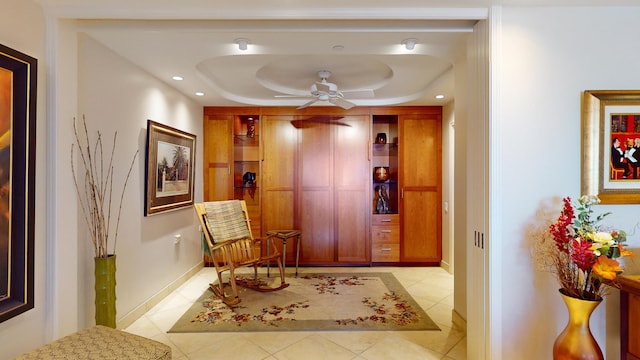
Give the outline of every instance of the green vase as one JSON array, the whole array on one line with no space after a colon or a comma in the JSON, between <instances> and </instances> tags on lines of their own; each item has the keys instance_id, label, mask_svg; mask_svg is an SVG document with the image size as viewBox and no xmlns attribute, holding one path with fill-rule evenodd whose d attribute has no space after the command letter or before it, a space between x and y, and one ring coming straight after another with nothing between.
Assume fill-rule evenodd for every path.
<instances>
[{"instance_id":1,"label":"green vase","mask_svg":"<svg viewBox=\"0 0 640 360\"><path fill-rule=\"evenodd\" d=\"M116 255L110 255L105 258L94 258L95 268L95 319L96 325L103 325L116 329Z\"/></svg>"}]
</instances>

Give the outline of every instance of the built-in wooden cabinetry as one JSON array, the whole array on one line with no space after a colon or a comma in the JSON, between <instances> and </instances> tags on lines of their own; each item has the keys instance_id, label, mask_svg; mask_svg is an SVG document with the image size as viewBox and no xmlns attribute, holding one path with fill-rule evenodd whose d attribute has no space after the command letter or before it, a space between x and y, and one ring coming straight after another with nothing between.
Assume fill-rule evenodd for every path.
<instances>
[{"instance_id":1,"label":"built-in wooden cabinetry","mask_svg":"<svg viewBox=\"0 0 640 360\"><path fill-rule=\"evenodd\" d=\"M372 148L371 167L372 197L373 201L371 206L372 218L372 262L377 263L400 262L400 232L398 196L399 192L398 131L398 115L372 115L372 131L371 136Z\"/></svg>"},{"instance_id":2,"label":"built-in wooden cabinetry","mask_svg":"<svg viewBox=\"0 0 640 360\"><path fill-rule=\"evenodd\" d=\"M302 110L287 108L204 107L205 201L240 198L251 204L250 213L255 236L274 229L298 229L303 231L299 263L309 265L363 265L372 263L438 263L440 259L440 167L440 107L355 108L347 111L336 107L312 107ZM387 211L377 212L377 186L385 186L388 199ZM391 177L384 181L375 181L374 172L376 167L387 167ZM249 189L242 180L247 172L256 174L255 186ZM294 260L294 246L288 246L287 262ZM375 140L378 133L386 133L385 144ZM249 123L255 127L251 136L247 136Z\"/></svg>"},{"instance_id":3,"label":"built-in wooden cabinetry","mask_svg":"<svg viewBox=\"0 0 640 360\"><path fill-rule=\"evenodd\" d=\"M640 275L623 275L619 277L619 283L621 287L620 298L620 329L621 349L620 360L640 360Z\"/></svg>"},{"instance_id":4,"label":"built-in wooden cabinetry","mask_svg":"<svg viewBox=\"0 0 640 360\"><path fill-rule=\"evenodd\" d=\"M206 201L234 199L242 199L246 201L251 221L252 232L257 235L261 233L261 215L259 182L261 177L260 138L260 126L259 115L243 112L241 108L234 114L229 114L212 112L204 114L204 172L204 197Z\"/></svg>"},{"instance_id":5,"label":"built-in wooden cabinetry","mask_svg":"<svg viewBox=\"0 0 640 360\"><path fill-rule=\"evenodd\" d=\"M439 264L442 258L441 239L441 203L442 183L441 164L442 160L441 129L441 112L432 113L404 114L399 116L399 144L400 192L401 235L400 261L405 262L425 262Z\"/></svg>"}]
</instances>

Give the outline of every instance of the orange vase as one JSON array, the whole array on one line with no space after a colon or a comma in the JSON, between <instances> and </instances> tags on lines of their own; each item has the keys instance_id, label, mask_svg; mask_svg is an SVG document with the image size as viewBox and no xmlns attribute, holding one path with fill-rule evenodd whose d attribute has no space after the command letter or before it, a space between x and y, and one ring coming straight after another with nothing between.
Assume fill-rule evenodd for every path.
<instances>
[{"instance_id":1,"label":"orange vase","mask_svg":"<svg viewBox=\"0 0 640 360\"><path fill-rule=\"evenodd\" d=\"M590 316L595 309L601 302L601 300L585 300L568 296L560 290L561 296L565 303L568 310L569 318L568 323L565 328L556 339L553 349L553 360L572 360L576 359L587 360L604 360L602 352L590 330L589 324Z\"/></svg>"}]
</instances>

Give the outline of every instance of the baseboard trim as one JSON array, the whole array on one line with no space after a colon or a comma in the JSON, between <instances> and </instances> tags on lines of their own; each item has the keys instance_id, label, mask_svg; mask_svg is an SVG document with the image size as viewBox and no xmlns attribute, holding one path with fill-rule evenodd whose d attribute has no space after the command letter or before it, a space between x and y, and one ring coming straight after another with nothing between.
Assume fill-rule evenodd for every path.
<instances>
[{"instance_id":1,"label":"baseboard trim","mask_svg":"<svg viewBox=\"0 0 640 360\"><path fill-rule=\"evenodd\" d=\"M453 274L452 269L449 263L450 262L445 261L441 261L440 263L440 267L444 269L446 271L451 274Z\"/></svg>"},{"instance_id":2,"label":"baseboard trim","mask_svg":"<svg viewBox=\"0 0 640 360\"><path fill-rule=\"evenodd\" d=\"M152 308L183 284L197 273L204 267L204 263L200 262L181 276L169 284L164 288L150 298L117 321L115 326L119 329L123 329L128 327L141 317Z\"/></svg>"},{"instance_id":3,"label":"baseboard trim","mask_svg":"<svg viewBox=\"0 0 640 360\"><path fill-rule=\"evenodd\" d=\"M467 329L467 324L465 319L454 309L452 311L452 322L456 327L461 329L462 330L466 333Z\"/></svg>"}]
</instances>

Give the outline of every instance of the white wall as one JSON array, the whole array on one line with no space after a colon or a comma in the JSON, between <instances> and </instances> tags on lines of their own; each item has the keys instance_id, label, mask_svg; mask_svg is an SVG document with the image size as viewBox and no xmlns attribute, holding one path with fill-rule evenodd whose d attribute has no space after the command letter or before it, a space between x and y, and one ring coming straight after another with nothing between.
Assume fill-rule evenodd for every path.
<instances>
[{"instance_id":1,"label":"white wall","mask_svg":"<svg viewBox=\"0 0 640 360\"><path fill-rule=\"evenodd\" d=\"M455 127L451 131L454 136L454 142L455 148L450 155L454 164L452 169L454 184L451 190L453 195L453 239L453 256L455 260L454 271L454 312L466 321L467 317L467 281L466 250L467 244L466 237L467 227L466 200L467 166L466 162L467 144L465 140L467 135L466 124L468 120L468 100L466 95L468 91L466 51L466 45L462 56L457 56L454 64L455 74Z\"/></svg>"},{"instance_id":2,"label":"white wall","mask_svg":"<svg viewBox=\"0 0 640 360\"><path fill-rule=\"evenodd\" d=\"M453 208L454 202L453 191L454 163L453 159L454 155L454 129L452 125L455 120L454 110L456 105L451 101L443 107L442 124L442 227L442 257L441 266L450 273L454 273L454 256L453 251L454 247L453 228Z\"/></svg>"},{"instance_id":3,"label":"white wall","mask_svg":"<svg viewBox=\"0 0 640 360\"><path fill-rule=\"evenodd\" d=\"M45 195L46 181L46 134L47 120L45 115L47 79L46 75L47 67L47 61L45 57L45 24L42 10L33 1L17 0L0 0L0 7L12 11L0 11L0 43L38 59L37 108L36 134L38 141L35 152L36 160L36 190L35 199L36 203L35 234L35 308L0 324L0 358L11 358L23 352L44 342L46 337L45 324L47 316L45 304L45 294L46 280L45 267L47 262L45 236L46 212L46 199Z\"/></svg>"},{"instance_id":4,"label":"white wall","mask_svg":"<svg viewBox=\"0 0 640 360\"><path fill-rule=\"evenodd\" d=\"M90 134L99 130L110 144L114 131L118 132L118 145L116 149L116 168L114 188L120 190L134 153L138 149L139 155L128 183L122 209L117 246L117 320L120 320L201 262L201 251L197 220L192 207L144 217L145 169L145 155L147 120L150 119L196 135L196 164L195 195L197 200L202 200L202 108L160 80L151 76L91 38L81 34L79 38L78 55L78 88L79 116L86 115ZM79 237L85 251L79 254L80 293L79 306L83 309L79 323L80 327L92 325L94 321L93 254L84 223L80 222ZM174 245L174 237L177 233L183 236L181 242ZM119 190L113 200L119 201Z\"/></svg>"},{"instance_id":5,"label":"white wall","mask_svg":"<svg viewBox=\"0 0 640 360\"><path fill-rule=\"evenodd\" d=\"M151 119L197 135L195 196L196 202L202 200L202 108L167 85L91 40L78 34L73 21L45 21L42 9L31 0L0 0L2 8L10 8L12 12L0 12L0 43L31 55L39 60L38 88L36 172L35 308L0 324L0 359L9 359L68 333L93 324L93 261L85 230L77 215L76 198L71 181L69 150L72 140L72 118L86 115L91 132L99 130L109 137L117 130L119 139L116 151L116 179L123 179L133 154L137 148L140 152L127 188L119 231L117 272L117 317L119 325L145 310L145 302L156 299L169 292L176 282L200 266L201 254L196 218L191 207L150 217L143 217L144 185L144 163L147 119ZM175 234L182 234L182 241L175 246L173 242Z\"/></svg>"},{"instance_id":6,"label":"white wall","mask_svg":"<svg viewBox=\"0 0 640 360\"><path fill-rule=\"evenodd\" d=\"M503 151L495 161L502 162L501 192L503 229L493 234L493 242L502 248L502 292L490 296L502 298L502 320L501 359L551 359L553 342L566 323L566 310L557 292L558 286L553 277L537 271L530 255L532 240L526 235L530 229L540 223L539 216L550 209L552 217L557 217L560 207L559 200L565 196L579 197L580 193L580 138L581 91L593 89L638 89L640 82L640 48L636 46L640 32L640 8L503 8L501 67L499 77L501 99L500 116L502 138L496 139ZM619 359L618 312L617 297L614 293L592 316L591 327L607 359ZM635 230L639 220L640 206L636 205L598 206L597 211L614 211L605 223L629 230L631 235L629 240L639 255L640 237Z\"/></svg>"}]
</instances>

